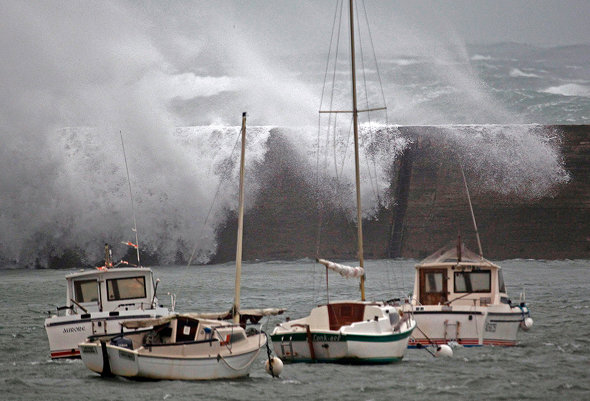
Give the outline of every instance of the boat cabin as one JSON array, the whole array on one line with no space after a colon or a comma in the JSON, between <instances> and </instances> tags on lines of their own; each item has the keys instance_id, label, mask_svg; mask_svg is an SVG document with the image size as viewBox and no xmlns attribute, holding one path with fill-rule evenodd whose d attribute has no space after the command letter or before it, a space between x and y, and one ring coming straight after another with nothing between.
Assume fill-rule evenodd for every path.
<instances>
[{"instance_id":1,"label":"boat cabin","mask_svg":"<svg viewBox=\"0 0 590 401\"><path fill-rule=\"evenodd\" d=\"M455 247L442 249L427 258L416 266L414 293L412 300L413 305L453 305L486 306L491 304L508 303L508 299L501 268L464 247L464 244L460 250Z\"/></svg>"},{"instance_id":2,"label":"boat cabin","mask_svg":"<svg viewBox=\"0 0 590 401\"><path fill-rule=\"evenodd\" d=\"M126 321L122 325L128 329L144 329L151 326L147 331L141 330L128 333L123 337L115 337L114 345L129 344L129 348L133 349L143 346L158 347L158 346L208 342L219 340L221 345L231 344L247 339L244 329L236 324L214 320L201 319L198 314L182 314L142 320Z\"/></svg>"},{"instance_id":3,"label":"boat cabin","mask_svg":"<svg viewBox=\"0 0 590 401\"><path fill-rule=\"evenodd\" d=\"M67 291L66 314L73 314L75 309L80 310L85 313L108 311L138 309L151 309L153 304L155 287L152 270L145 268L113 268L104 270L92 270L70 274L66 276L67 284Z\"/></svg>"}]
</instances>

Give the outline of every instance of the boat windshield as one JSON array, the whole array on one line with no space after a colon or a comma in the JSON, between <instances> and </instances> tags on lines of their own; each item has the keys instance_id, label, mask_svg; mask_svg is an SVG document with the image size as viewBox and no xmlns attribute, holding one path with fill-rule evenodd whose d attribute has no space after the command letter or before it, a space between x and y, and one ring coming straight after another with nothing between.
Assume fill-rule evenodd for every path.
<instances>
[{"instance_id":1,"label":"boat windshield","mask_svg":"<svg viewBox=\"0 0 590 401\"><path fill-rule=\"evenodd\" d=\"M420 269L420 286L419 291L420 295L419 302L423 305L434 305L446 302L447 300L447 271L443 269L433 269L435 270Z\"/></svg>"},{"instance_id":2,"label":"boat windshield","mask_svg":"<svg viewBox=\"0 0 590 401\"><path fill-rule=\"evenodd\" d=\"M132 299L141 298L145 298L146 296L145 278L142 275L137 277L131 277L116 279L111 279L107 280L107 284L108 300L111 301Z\"/></svg>"},{"instance_id":3,"label":"boat windshield","mask_svg":"<svg viewBox=\"0 0 590 401\"><path fill-rule=\"evenodd\" d=\"M454 272L454 289L455 293L491 292L491 271L458 272Z\"/></svg>"},{"instance_id":4,"label":"boat windshield","mask_svg":"<svg viewBox=\"0 0 590 401\"><path fill-rule=\"evenodd\" d=\"M506 293L505 283L503 277L502 270L498 269L498 274L499 288L499 292L502 293Z\"/></svg>"},{"instance_id":5,"label":"boat windshield","mask_svg":"<svg viewBox=\"0 0 590 401\"><path fill-rule=\"evenodd\" d=\"M98 285L96 280L74 280L74 286L75 300L80 303L93 302L98 301Z\"/></svg>"}]
</instances>

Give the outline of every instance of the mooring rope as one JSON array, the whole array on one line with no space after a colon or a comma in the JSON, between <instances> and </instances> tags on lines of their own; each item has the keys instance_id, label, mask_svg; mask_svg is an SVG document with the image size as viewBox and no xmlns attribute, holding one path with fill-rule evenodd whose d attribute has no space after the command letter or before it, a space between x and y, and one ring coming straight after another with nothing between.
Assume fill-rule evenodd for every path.
<instances>
[{"instance_id":1,"label":"mooring rope","mask_svg":"<svg viewBox=\"0 0 590 401\"><path fill-rule=\"evenodd\" d=\"M265 332L261 330L262 334L263 332L267 338L266 345L267 353L267 357L269 365L269 368L271 375L274 378L279 376L275 376L273 368L273 362L271 356L272 356L272 352L269 345L268 336Z\"/></svg>"},{"instance_id":2,"label":"mooring rope","mask_svg":"<svg viewBox=\"0 0 590 401\"><path fill-rule=\"evenodd\" d=\"M218 354L217 357L218 361L220 360L224 362L226 366L235 371L239 371L247 368L254 362L257 357L259 353L261 348L259 348L256 352L254 356L244 365L242 367L236 368L232 366L231 365L221 354Z\"/></svg>"}]
</instances>

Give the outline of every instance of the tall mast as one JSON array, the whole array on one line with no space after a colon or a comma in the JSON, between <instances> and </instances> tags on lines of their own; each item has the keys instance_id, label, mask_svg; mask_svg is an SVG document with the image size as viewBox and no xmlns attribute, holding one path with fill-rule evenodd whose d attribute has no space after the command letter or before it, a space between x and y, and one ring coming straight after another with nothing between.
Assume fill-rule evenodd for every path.
<instances>
[{"instance_id":1,"label":"tall mast","mask_svg":"<svg viewBox=\"0 0 590 401\"><path fill-rule=\"evenodd\" d=\"M245 159L246 131L246 112L243 112L242 116L241 139L240 175L239 188L239 203L238 226L237 237L236 260L235 285L235 293L233 309L233 319L234 323L239 323L240 319L239 311L240 307L240 297L241 275L242 251L243 225L244 205L244 181Z\"/></svg>"},{"instance_id":2,"label":"tall mast","mask_svg":"<svg viewBox=\"0 0 590 401\"><path fill-rule=\"evenodd\" d=\"M354 138L355 164L356 192L357 208L358 250L359 265L364 269L363 240L362 215L360 184L359 146L358 131L358 111L357 106L356 83L355 53L354 36L354 25L353 4L353 0L349 0L350 30L351 58L352 91L352 95ZM364 273L360 280L361 300L365 301L365 276Z\"/></svg>"}]
</instances>

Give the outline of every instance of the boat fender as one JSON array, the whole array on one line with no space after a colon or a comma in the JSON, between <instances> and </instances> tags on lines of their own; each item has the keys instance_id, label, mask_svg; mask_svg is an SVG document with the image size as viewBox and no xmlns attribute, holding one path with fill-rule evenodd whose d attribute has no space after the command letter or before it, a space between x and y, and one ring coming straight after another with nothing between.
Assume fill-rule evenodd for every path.
<instances>
[{"instance_id":1,"label":"boat fender","mask_svg":"<svg viewBox=\"0 0 590 401\"><path fill-rule=\"evenodd\" d=\"M268 340L268 336L265 332L261 330L261 333L265 334L266 340L267 360L265 363L265 368L266 372L274 378L278 378L283 369L283 363L281 359L277 357L272 357L272 352L270 348ZM313 355L312 353L312 359L315 359ZM313 348L312 351L313 353Z\"/></svg>"},{"instance_id":2,"label":"boat fender","mask_svg":"<svg viewBox=\"0 0 590 401\"><path fill-rule=\"evenodd\" d=\"M281 359L275 356L269 359L265 362L265 369L267 373L273 377L277 377L282 373L283 367L283 363Z\"/></svg>"},{"instance_id":3,"label":"boat fender","mask_svg":"<svg viewBox=\"0 0 590 401\"><path fill-rule=\"evenodd\" d=\"M442 344L438 346L436 351L435 354L436 357L449 357L449 358L453 356L453 352L450 346L446 344Z\"/></svg>"},{"instance_id":4,"label":"boat fender","mask_svg":"<svg viewBox=\"0 0 590 401\"><path fill-rule=\"evenodd\" d=\"M522 314L522 319L520 323L520 327L525 331L528 331L533 325L533 320L530 316L530 312L528 310L525 312L524 308L526 307L526 303L522 302L519 306L520 309Z\"/></svg>"},{"instance_id":5,"label":"boat fender","mask_svg":"<svg viewBox=\"0 0 590 401\"><path fill-rule=\"evenodd\" d=\"M532 318L530 317L526 317L522 322L521 320L520 326L524 331L528 331L532 327L534 323Z\"/></svg>"}]
</instances>

